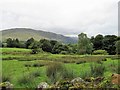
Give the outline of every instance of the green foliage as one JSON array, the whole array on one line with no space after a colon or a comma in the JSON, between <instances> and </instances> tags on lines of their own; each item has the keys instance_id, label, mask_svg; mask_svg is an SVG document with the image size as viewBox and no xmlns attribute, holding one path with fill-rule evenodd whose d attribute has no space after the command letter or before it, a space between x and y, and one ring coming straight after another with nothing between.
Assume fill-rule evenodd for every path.
<instances>
[{"instance_id":1,"label":"green foliage","mask_svg":"<svg viewBox=\"0 0 120 90\"><path fill-rule=\"evenodd\" d=\"M21 85L28 85L32 83L33 83L34 77L32 75L26 74L23 73L23 77L22 75L18 80L18 83Z\"/></svg>"},{"instance_id":2,"label":"green foliage","mask_svg":"<svg viewBox=\"0 0 120 90\"><path fill-rule=\"evenodd\" d=\"M66 68L64 67L62 74L62 79L72 79L76 77L76 75L74 71L68 68Z\"/></svg>"},{"instance_id":3,"label":"green foliage","mask_svg":"<svg viewBox=\"0 0 120 90\"><path fill-rule=\"evenodd\" d=\"M20 47L20 43L18 39L13 39L13 40L10 38L8 38L6 42L7 43L7 47L15 47L19 48Z\"/></svg>"},{"instance_id":4,"label":"green foliage","mask_svg":"<svg viewBox=\"0 0 120 90\"><path fill-rule=\"evenodd\" d=\"M31 50L33 51L30 53L34 54L37 54L41 52L41 53L45 52L40 48L36 48Z\"/></svg>"},{"instance_id":5,"label":"green foliage","mask_svg":"<svg viewBox=\"0 0 120 90\"><path fill-rule=\"evenodd\" d=\"M116 52L119 56L120 52L120 40L118 41L117 41L115 45L116 47Z\"/></svg>"},{"instance_id":6,"label":"green foliage","mask_svg":"<svg viewBox=\"0 0 120 90\"><path fill-rule=\"evenodd\" d=\"M57 45L58 41L54 40L50 40L50 43L52 48L52 50L56 43Z\"/></svg>"},{"instance_id":7,"label":"green foliage","mask_svg":"<svg viewBox=\"0 0 120 90\"><path fill-rule=\"evenodd\" d=\"M43 51L50 52L52 51L52 47L50 41L46 39L41 39L40 42L40 49L41 47Z\"/></svg>"},{"instance_id":8,"label":"green foliage","mask_svg":"<svg viewBox=\"0 0 120 90\"><path fill-rule=\"evenodd\" d=\"M94 50L92 54L95 55L108 55L107 51L105 50L95 50L95 52Z\"/></svg>"},{"instance_id":9,"label":"green foliage","mask_svg":"<svg viewBox=\"0 0 120 90\"><path fill-rule=\"evenodd\" d=\"M66 45L64 45L60 43L56 43L52 50L53 55L54 54L58 54L62 52L62 51L66 51L67 52L68 51L69 53L69 47Z\"/></svg>"},{"instance_id":10,"label":"green foliage","mask_svg":"<svg viewBox=\"0 0 120 90\"><path fill-rule=\"evenodd\" d=\"M49 77L53 76L54 78L57 73L62 71L63 69L63 65L62 64L58 62L57 64L57 62L55 63L55 62L49 65L48 66L46 72L47 76Z\"/></svg>"},{"instance_id":11,"label":"green foliage","mask_svg":"<svg viewBox=\"0 0 120 90\"><path fill-rule=\"evenodd\" d=\"M35 70L37 71L34 71L30 74L34 77L38 77L41 76L41 71L39 70Z\"/></svg>"},{"instance_id":12,"label":"green foliage","mask_svg":"<svg viewBox=\"0 0 120 90\"><path fill-rule=\"evenodd\" d=\"M78 44L78 53L81 54L91 54L93 49L93 48L92 44L90 40L87 36L86 34L82 33L78 35L79 39Z\"/></svg>"},{"instance_id":13,"label":"green foliage","mask_svg":"<svg viewBox=\"0 0 120 90\"><path fill-rule=\"evenodd\" d=\"M7 82L5 81L11 82L11 78L12 79L10 75L3 74L2 77L2 82Z\"/></svg>"},{"instance_id":14,"label":"green foliage","mask_svg":"<svg viewBox=\"0 0 120 90\"><path fill-rule=\"evenodd\" d=\"M53 63L49 65L48 66L46 70L46 74L52 82L53 83L54 83L59 80L61 79L61 74L63 70L63 65L60 63L54 63L56 62Z\"/></svg>"},{"instance_id":15,"label":"green foliage","mask_svg":"<svg viewBox=\"0 0 120 90\"><path fill-rule=\"evenodd\" d=\"M103 75L105 71L105 66L103 64L99 64L95 63L90 65L91 70L91 74L95 77L99 76L103 76Z\"/></svg>"},{"instance_id":16,"label":"green foliage","mask_svg":"<svg viewBox=\"0 0 120 90\"><path fill-rule=\"evenodd\" d=\"M103 37L104 39L103 35L99 34L92 40L92 41L94 49L97 50L104 48L103 47Z\"/></svg>"},{"instance_id":17,"label":"green foliage","mask_svg":"<svg viewBox=\"0 0 120 90\"><path fill-rule=\"evenodd\" d=\"M93 44L94 51L95 50L101 50L102 49L107 51L109 53L107 54L114 55L116 54L115 48L116 49L115 45L116 41L120 40L118 39L120 38L115 35L106 35L103 37L104 36L99 34L94 38L95 37L91 37L91 41Z\"/></svg>"},{"instance_id":18,"label":"green foliage","mask_svg":"<svg viewBox=\"0 0 120 90\"><path fill-rule=\"evenodd\" d=\"M31 50L30 49L12 48L1 48L3 56L2 54L2 58L5 59L7 59L2 61L2 72L8 76L11 76L11 82L14 86L15 88L19 88L32 87L32 86L36 87L40 82L44 82L47 80L51 81L52 83L54 82L68 78L68 79L72 79L72 77L79 77L84 79L85 77L89 77L88 78L92 76L91 69L90 67L91 63L96 62L98 62L94 64L97 65L101 65L105 66L104 76L105 78L107 74L105 74L106 72L111 73L118 73L117 67L120 66L118 63L119 59L117 55L116 56L110 55L68 55L54 54L46 53L30 54ZM50 64L52 66L54 62L56 63L63 62L65 61L68 63L61 63L63 69L58 69L55 71L59 71L55 74L55 79L51 74L51 77L46 76L47 68ZM24 76L28 76L31 75L30 77L32 78L32 82L24 84L20 84L19 85L18 80ZM86 61L86 63L77 64L75 63L77 62L79 63L79 61ZM102 60L105 58L108 60L104 62ZM87 85L89 86L87 87L91 87L91 83ZM45 66L41 67L40 68L39 64ZM94 71L102 71L98 69ZM34 64L37 67L33 67ZM25 72L25 75L23 75L23 72ZM29 65L27 66L25 68L25 65ZM53 73L54 71L55 69L53 69ZM100 66L98 67L102 68ZM30 68L29 66L30 64ZM39 73L40 71L40 75ZM81 83L80 84L81 86Z\"/></svg>"},{"instance_id":19,"label":"green foliage","mask_svg":"<svg viewBox=\"0 0 120 90\"><path fill-rule=\"evenodd\" d=\"M115 43L117 40L117 36L113 35L106 35L105 37L104 35L103 44L104 47L102 48L107 51L110 55L112 55L116 54L116 53L115 49L116 51Z\"/></svg>"},{"instance_id":20,"label":"green foliage","mask_svg":"<svg viewBox=\"0 0 120 90\"><path fill-rule=\"evenodd\" d=\"M30 48L28 49L32 48L34 41L34 40L35 39L31 38L27 40L25 44L27 49Z\"/></svg>"}]
</instances>

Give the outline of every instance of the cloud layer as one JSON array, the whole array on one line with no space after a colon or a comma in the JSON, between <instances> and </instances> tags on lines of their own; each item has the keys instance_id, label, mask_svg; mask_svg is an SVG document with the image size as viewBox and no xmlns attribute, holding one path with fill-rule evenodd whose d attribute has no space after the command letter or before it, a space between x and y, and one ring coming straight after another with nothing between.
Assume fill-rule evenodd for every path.
<instances>
[{"instance_id":1,"label":"cloud layer","mask_svg":"<svg viewBox=\"0 0 120 90\"><path fill-rule=\"evenodd\" d=\"M62 34L67 35L78 35L79 33L84 32L86 33L90 36L98 34L116 34L117 36L118 30L118 1L120 0L0 0L3 2L1 3L0 4L0 24L1 22L0 30L1 30L9 28L24 27L36 29L40 30L44 30Z\"/></svg>"}]
</instances>

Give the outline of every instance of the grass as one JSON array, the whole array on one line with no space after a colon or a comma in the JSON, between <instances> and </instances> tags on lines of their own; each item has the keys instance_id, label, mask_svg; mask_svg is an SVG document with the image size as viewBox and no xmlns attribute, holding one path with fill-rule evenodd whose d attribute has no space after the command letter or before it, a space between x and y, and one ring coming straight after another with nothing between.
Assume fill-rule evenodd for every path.
<instances>
[{"instance_id":1,"label":"grass","mask_svg":"<svg viewBox=\"0 0 120 90\"><path fill-rule=\"evenodd\" d=\"M4 80L10 80L10 82L17 88L26 87L35 87L41 82L45 82L50 81L50 79L46 74L46 70L48 66L49 65L55 63L62 63L62 64L66 69L65 71L65 68L63 73L65 78L66 77L70 77L68 78L74 77L78 77L85 78L91 76L91 69L90 65L93 64L97 63L98 64L102 63L102 64L105 68L105 70L103 74L103 76L111 75L113 73L117 73L118 71L118 58L117 60L116 56L108 56L110 55L105 56L101 56L97 55L98 56L92 55L68 55L54 54L46 53L34 54L34 55L29 53L32 51L28 49L8 48L4 48L2 49L0 48L3 52L2 53L2 60L3 58L2 65L2 72ZM61 78L58 72L57 74L57 78ZM21 85L20 82L27 83ZM25 78L29 76L30 77L32 77L32 81L31 78ZM7 77L12 76L9 78ZM106 60L104 59L107 58ZM26 80L28 81L23 81ZM29 80L29 84L28 82Z\"/></svg>"}]
</instances>

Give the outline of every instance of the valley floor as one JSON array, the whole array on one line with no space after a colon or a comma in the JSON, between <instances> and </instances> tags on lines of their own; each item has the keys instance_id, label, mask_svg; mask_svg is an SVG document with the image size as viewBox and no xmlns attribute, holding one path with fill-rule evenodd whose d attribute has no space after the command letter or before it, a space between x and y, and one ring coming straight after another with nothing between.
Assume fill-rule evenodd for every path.
<instances>
[{"instance_id":1,"label":"valley floor","mask_svg":"<svg viewBox=\"0 0 120 90\"><path fill-rule=\"evenodd\" d=\"M53 54L47 53L31 54L31 50L27 49L11 48L2 48L2 78L3 82L10 81L8 82L12 83L15 88L33 88L37 87L38 84L42 82L47 82L48 84L52 84L58 81L55 80L61 80L66 78L71 80L77 77L83 78L84 79L88 77L109 77L114 73L118 73L118 57L114 55L115 56L106 55L108 56L100 55L71 55ZM53 77L49 75L51 71L52 72L55 74L56 74L55 78L56 79L52 80ZM54 70L54 71L52 71L50 65L52 65ZM59 68L64 68L62 72L62 74ZM56 71L55 70L54 68L58 68L58 72ZM57 63L58 67L54 65ZM59 77L62 75L63 77ZM57 74L55 73L56 72L57 72ZM63 66L60 66L61 65Z\"/></svg>"}]
</instances>

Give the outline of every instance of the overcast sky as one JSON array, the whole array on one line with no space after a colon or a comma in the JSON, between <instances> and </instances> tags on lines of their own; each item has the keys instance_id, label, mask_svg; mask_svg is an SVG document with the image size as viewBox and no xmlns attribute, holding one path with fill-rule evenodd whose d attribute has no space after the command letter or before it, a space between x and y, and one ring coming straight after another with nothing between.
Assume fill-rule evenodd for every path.
<instances>
[{"instance_id":1,"label":"overcast sky","mask_svg":"<svg viewBox=\"0 0 120 90\"><path fill-rule=\"evenodd\" d=\"M0 30L11 28L31 28L39 30L50 31L48 32L53 32L65 35L69 35L73 36L77 35L82 32L86 33L89 36L100 34L106 35L107 34L113 34L117 35L118 33L118 1L120 0L0 0Z\"/></svg>"}]
</instances>

